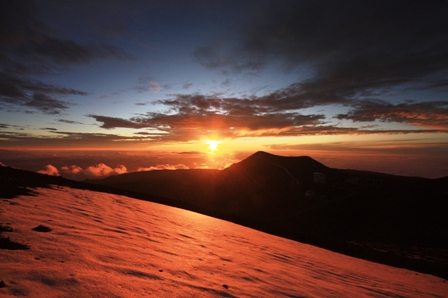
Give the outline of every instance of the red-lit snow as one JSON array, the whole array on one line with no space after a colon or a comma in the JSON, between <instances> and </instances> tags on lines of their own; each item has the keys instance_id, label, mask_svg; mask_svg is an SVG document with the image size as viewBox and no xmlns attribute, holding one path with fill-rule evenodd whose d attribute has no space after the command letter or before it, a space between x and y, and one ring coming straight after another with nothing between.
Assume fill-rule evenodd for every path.
<instances>
[{"instance_id":1,"label":"red-lit snow","mask_svg":"<svg viewBox=\"0 0 448 298\"><path fill-rule=\"evenodd\" d=\"M448 292L448 283L444 279L349 257L323 249L277 237L238 225L192 212L116 195L55 186L53 189L38 188L36 196L26 196L0 201L0 224L12 226L14 232L3 232L14 241L30 245L30 250L0 250L0 280L4 281L6 287L0 288L0 296L71 297L304 297L445 297ZM52 231L44 233L31 230L38 225L50 227Z\"/></svg>"}]
</instances>

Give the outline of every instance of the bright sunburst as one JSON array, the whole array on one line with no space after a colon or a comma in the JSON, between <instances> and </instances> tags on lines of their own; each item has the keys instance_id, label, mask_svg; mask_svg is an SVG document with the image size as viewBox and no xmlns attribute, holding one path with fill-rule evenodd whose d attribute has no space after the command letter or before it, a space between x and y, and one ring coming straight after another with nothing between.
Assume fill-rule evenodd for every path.
<instances>
[{"instance_id":1,"label":"bright sunburst","mask_svg":"<svg viewBox=\"0 0 448 298\"><path fill-rule=\"evenodd\" d=\"M209 140L205 141L206 145L207 143L211 152L215 152L217 150L218 146L221 142L220 141L212 140Z\"/></svg>"}]
</instances>

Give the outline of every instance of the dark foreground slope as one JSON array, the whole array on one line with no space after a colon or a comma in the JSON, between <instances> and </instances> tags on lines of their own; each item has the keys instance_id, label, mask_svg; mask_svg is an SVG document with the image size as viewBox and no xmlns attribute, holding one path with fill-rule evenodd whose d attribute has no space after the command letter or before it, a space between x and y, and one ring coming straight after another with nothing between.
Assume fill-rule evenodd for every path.
<instances>
[{"instance_id":1,"label":"dark foreground slope","mask_svg":"<svg viewBox=\"0 0 448 298\"><path fill-rule=\"evenodd\" d=\"M37 188L34 196L21 196L17 198L0 200L0 218L12 226L11 238L27 244L30 248L25 251L0 250L0 297L29 296L34 297L262 297L445 297L448 292L448 284L445 279L425 274L381 265L331 252L327 250L259 232L240 225L180 209L108 193L103 193L58 186L49 189ZM38 224L45 224L47 231L31 229Z\"/></svg>"},{"instance_id":2,"label":"dark foreground slope","mask_svg":"<svg viewBox=\"0 0 448 298\"><path fill-rule=\"evenodd\" d=\"M250 157L224 170L192 170L158 171L131 173L85 183L0 166L0 197L5 198L20 194L33 194L29 187L46 187L53 184L125 195L191 210L231 221L274 234L362 258L448 278L448 240L445 233L448 222L448 179L428 179L387 175L378 173L331 169L308 157L281 157L262 152L258 152Z\"/></svg>"},{"instance_id":3,"label":"dark foreground slope","mask_svg":"<svg viewBox=\"0 0 448 298\"><path fill-rule=\"evenodd\" d=\"M187 170L142 172L125 174L88 182L104 186L113 187L140 194L148 194L167 198L177 206L228 220L285 237L317 245L364 258L421 271L442 275L448 272L448 239L445 234L448 223L448 179L429 179L388 175L379 173L332 169L308 157L285 157L272 155L264 152L258 152L248 158L223 170Z\"/></svg>"}]
</instances>

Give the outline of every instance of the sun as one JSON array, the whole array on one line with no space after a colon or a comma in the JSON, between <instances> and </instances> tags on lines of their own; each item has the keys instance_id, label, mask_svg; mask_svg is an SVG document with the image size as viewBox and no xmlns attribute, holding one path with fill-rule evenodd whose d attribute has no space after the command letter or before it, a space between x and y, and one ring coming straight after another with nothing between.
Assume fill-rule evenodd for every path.
<instances>
[{"instance_id":1,"label":"sun","mask_svg":"<svg viewBox=\"0 0 448 298\"><path fill-rule=\"evenodd\" d=\"M215 152L218 148L218 145L222 142L220 141L212 140L208 140L204 142L207 144L208 144L208 146L211 152Z\"/></svg>"}]
</instances>

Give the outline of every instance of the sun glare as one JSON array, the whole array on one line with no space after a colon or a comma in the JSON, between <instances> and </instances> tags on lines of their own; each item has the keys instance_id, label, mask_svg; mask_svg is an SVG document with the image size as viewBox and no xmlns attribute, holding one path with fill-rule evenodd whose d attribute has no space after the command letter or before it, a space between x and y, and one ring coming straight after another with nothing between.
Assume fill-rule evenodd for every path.
<instances>
[{"instance_id":1,"label":"sun glare","mask_svg":"<svg viewBox=\"0 0 448 298\"><path fill-rule=\"evenodd\" d=\"M208 146L211 152L215 152L218 148L218 146L221 142L220 141L212 140L208 140L204 142L207 144L208 144Z\"/></svg>"}]
</instances>

